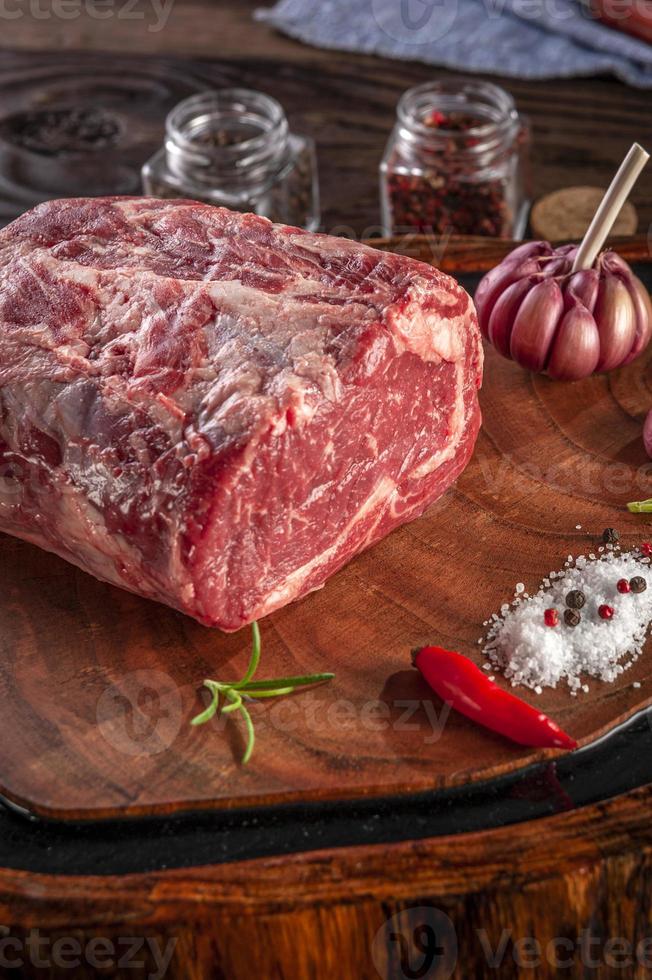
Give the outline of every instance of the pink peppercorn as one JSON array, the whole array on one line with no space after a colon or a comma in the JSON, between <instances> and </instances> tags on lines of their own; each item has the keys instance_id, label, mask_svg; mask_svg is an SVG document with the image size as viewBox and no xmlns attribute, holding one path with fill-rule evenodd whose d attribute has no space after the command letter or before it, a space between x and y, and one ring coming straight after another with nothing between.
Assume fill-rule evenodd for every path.
<instances>
[{"instance_id":1,"label":"pink peppercorn","mask_svg":"<svg viewBox=\"0 0 652 980\"><path fill-rule=\"evenodd\" d=\"M430 114L426 120L426 125L434 127L440 127L446 123L446 117L443 112L433 110Z\"/></svg>"},{"instance_id":2,"label":"pink peppercorn","mask_svg":"<svg viewBox=\"0 0 652 980\"><path fill-rule=\"evenodd\" d=\"M557 610L553 608L545 609L544 616L544 620L546 625L550 627L556 627L559 622L559 618Z\"/></svg>"},{"instance_id":3,"label":"pink peppercorn","mask_svg":"<svg viewBox=\"0 0 652 980\"><path fill-rule=\"evenodd\" d=\"M598 613L601 618L605 620L611 620L614 615L614 608L606 604L601 604L598 609Z\"/></svg>"},{"instance_id":4,"label":"pink peppercorn","mask_svg":"<svg viewBox=\"0 0 652 980\"><path fill-rule=\"evenodd\" d=\"M617 582L617 588L618 592L622 594L626 594L631 591L630 584L628 580L623 578Z\"/></svg>"},{"instance_id":5,"label":"pink peppercorn","mask_svg":"<svg viewBox=\"0 0 652 980\"><path fill-rule=\"evenodd\" d=\"M648 557L652 557L652 544L646 541L641 544L641 551L644 556Z\"/></svg>"}]
</instances>

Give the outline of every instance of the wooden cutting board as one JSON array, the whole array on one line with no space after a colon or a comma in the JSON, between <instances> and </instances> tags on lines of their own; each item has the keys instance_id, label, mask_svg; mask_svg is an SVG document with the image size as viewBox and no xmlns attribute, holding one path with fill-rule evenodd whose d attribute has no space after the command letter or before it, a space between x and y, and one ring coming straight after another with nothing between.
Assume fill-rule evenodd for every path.
<instances>
[{"instance_id":1,"label":"wooden cutting board","mask_svg":"<svg viewBox=\"0 0 652 980\"><path fill-rule=\"evenodd\" d=\"M516 581L533 589L550 570L561 568L567 555L593 551L605 526L619 527L624 544L631 545L652 534L648 518L627 513L624 502L652 495L652 467L641 444L641 423L651 402L652 352L621 371L569 385L530 375L489 350L481 399L484 423L473 460L458 482L423 518L398 530L332 578L323 589L262 622L263 652L259 677L334 669L336 681L315 690L252 707L258 742L250 765L242 768L243 737L238 719L192 729L190 719L203 706L199 689L204 678L236 679L247 665L250 631L227 636L203 627L183 615L101 583L55 557L9 537L0 536L0 794L41 816L78 819L169 812L204 807L260 806L410 792L477 781L520 767L546 755L520 748L447 711L410 666L409 649L429 640L481 659L482 621L511 597ZM652 702L652 648L613 686L592 682L590 693L573 699L565 688L537 696L521 692L585 743ZM468 267L472 248L461 255L449 250L448 262ZM485 245L484 265L492 258Z\"/></svg>"}]
</instances>

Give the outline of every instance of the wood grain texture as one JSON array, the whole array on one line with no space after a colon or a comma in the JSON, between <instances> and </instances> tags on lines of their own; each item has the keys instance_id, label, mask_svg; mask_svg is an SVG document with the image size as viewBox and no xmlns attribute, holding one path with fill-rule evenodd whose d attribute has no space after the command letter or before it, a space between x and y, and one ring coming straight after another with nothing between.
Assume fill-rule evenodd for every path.
<instances>
[{"instance_id":1,"label":"wood grain texture","mask_svg":"<svg viewBox=\"0 0 652 980\"><path fill-rule=\"evenodd\" d=\"M409 649L430 640L483 661L478 642L485 620L511 596L518 580L531 590L569 555L596 550L603 527L618 525L625 545L639 542L650 520L625 511L625 501L652 495L651 465L643 450L640 424L650 402L652 351L622 371L568 385L533 376L488 349L481 401L484 422L473 460L455 486L419 520L402 528L348 565L318 592L277 612L262 623L264 653L260 677L335 669L337 678L328 686L252 707L259 737L253 761L245 768L238 763L244 747L237 720L194 729L188 723L201 706L198 690L204 678L235 679L246 667L249 631L226 637L168 609L100 583L57 558L5 536L0 553L0 679L4 708L0 716L0 793L42 816L83 818L405 793L483 780L545 757L545 753L519 748L447 711L410 666ZM647 655L611 686L593 681L590 693L573 699L567 689L524 694L585 743L652 701L652 663Z\"/></svg>"},{"instance_id":2,"label":"wood grain texture","mask_svg":"<svg viewBox=\"0 0 652 980\"><path fill-rule=\"evenodd\" d=\"M283 980L370 980L402 977L396 943L385 942L379 969L372 960L373 938L392 914L402 912L415 967L422 962L414 949L414 929L428 918L413 908L441 908L454 922L460 951L455 978L559 976L549 964L519 971L510 954L500 970L489 968L478 944L477 928L485 928L494 949L508 928L511 941L532 934L544 944L555 935L575 940L586 927L605 939L621 936L635 943L648 937L652 890L652 795L648 787L596 807L498 831L405 844L334 851L131 877L79 878L0 871L0 919L17 937L33 926L50 931L52 939L139 936L178 941L167 976L171 980L222 980L253 976ZM434 75L428 66L315 51L250 22L255 0L231 3L176 0L166 30L153 34L142 19L95 20L84 5L80 18L66 21L29 17L3 23L1 45L25 50L20 53L0 52L4 105L15 81L39 66L79 62L107 68L125 61L101 52L135 53L137 64L155 64L164 76L180 70L205 78L206 65L172 62L181 55L212 59L210 84L243 84L264 89L284 101L295 127L318 138L325 229L345 225L359 236L379 223L376 170L400 92ZM3 749L22 738L30 767L37 751L47 752L38 776L68 738L89 756L91 769L113 771L119 763L75 733L80 713L75 697L106 690L106 636L111 637L115 675L164 659L176 677L219 664L233 677L245 660L244 638L216 641L199 628L152 605L113 593L33 550L1 540L3 588L19 587L1 618L21 617L20 592L28 585L42 618L20 651L2 650L20 668L0 678L3 703L24 699L3 731ZM588 182L605 186L630 143L645 136L640 127L649 116L649 96L608 78L546 82L503 81L533 122L533 182L535 196L571 184ZM622 411L615 399L610 409L627 427L629 447L591 435L593 451L640 456L635 432L650 369L636 376L642 387ZM485 243L447 243L442 263L452 269L488 268L495 254ZM53 699L50 683L61 683L61 726L31 733L32 699L46 708ZM615 969L601 957L590 972L577 954L565 975L602 978L650 976L642 966ZM361 669L358 632L341 624L336 634L339 661ZM20 971L6 971L6 976L96 978L99 971L88 967L42 970L25 962ZM652 171L640 180L634 195L644 233L652 220ZM282 660L289 656L275 622L266 629L266 649ZM143 968L112 968L99 973L135 980L151 975L151 958ZM385 619L391 637L409 614L390 605ZM543 541L563 554L564 526L549 529ZM139 762L143 780L156 783L157 756ZM157 650L131 641L145 623L145 637L157 636ZM432 243L416 241L407 246L422 257L432 256ZM188 680L186 712L195 709L194 683ZM66 643L72 649L59 667L54 661ZM51 651L47 661L29 648L33 638L37 649ZM80 625L76 612L89 607L88 620ZM83 683L73 671L84 656ZM638 254L648 255L647 240L642 238ZM358 577L346 579L356 596ZM531 573L536 576L536 556L530 556ZM317 667L312 648L308 666ZM584 441L577 458L587 457ZM92 708L85 724L94 725Z\"/></svg>"},{"instance_id":3,"label":"wood grain texture","mask_svg":"<svg viewBox=\"0 0 652 980\"><path fill-rule=\"evenodd\" d=\"M495 239L491 240L480 236L450 236L446 241L445 246L439 249L429 236L416 234L403 236L396 238L381 238L368 242L375 247L389 249L437 266L444 271L454 276L464 273L484 273L500 262L518 243ZM604 247L614 249L631 263L652 263L652 250L650 241L647 236L638 235L633 237L610 237Z\"/></svg>"},{"instance_id":4,"label":"wood grain texture","mask_svg":"<svg viewBox=\"0 0 652 980\"><path fill-rule=\"evenodd\" d=\"M34 83L41 71L65 70L73 90L76 69L158 77L161 91L178 86L180 99L190 78L203 87L242 86L264 90L282 102L295 129L316 139L321 183L324 231L345 230L361 238L379 233L380 219L377 171L393 123L397 101L406 88L440 75L455 74L425 65L314 49L292 41L250 20L256 0L240 4L193 3L176 0L168 28L154 35L140 21L113 18L103 21L81 18L63 23L55 19L3 21L0 43L4 48L32 48L40 51L0 50L0 79L5 113L22 90L26 80ZM492 78L512 92L520 109L532 122L532 185L534 198L569 185L588 184L606 188L632 141L646 142L650 94L607 78L555 80L544 83ZM139 112L137 87L133 85L133 112L140 120L142 161L152 153L151 136L163 137L164 99L156 109L153 101ZM648 167L637 183L631 198L640 216L639 231L646 236L652 220L652 167Z\"/></svg>"},{"instance_id":5,"label":"wood grain texture","mask_svg":"<svg viewBox=\"0 0 652 980\"><path fill-rule=\"evenodd\" d=\"M389 933L403 933L412 969L424 963L417 946L420 926L436 925L445 952L456 942L458 953L452 974L455 978L588 976L642 978L650 973L633 958L629 966L615 967L608 943L621 939L632 949L649 938L648 910L652 904L652 827L649 820L652 791L647 787L603 804L521 825L488 832L391 845L327 851L219 866L123 877L53 877L0 871L0 917L19 942L36 926L50 943L68 936L83 944L100 935L117 945L127 937L147 938L161 945L176 941L167 980L201 980L255 976L292 980L329 980L335 975L347 980L404 980L399 944ZM517 964L518 942L533 936L544 950L538 970ZM572 945L559 949L569 963L562 975L548 958L547 945L560 937ZM140 969L118 970L111 976L145 978L152 970L152 958ZM75 972L52 969L51 977L91 977L99 975L86 965ZM487 961L487 944L496 951L503 940L505 957L498 968ZM595 941L584 954L578 944L583 933ZM21 976L44 976L26 962Z\"/></svg>"}]
</instances>

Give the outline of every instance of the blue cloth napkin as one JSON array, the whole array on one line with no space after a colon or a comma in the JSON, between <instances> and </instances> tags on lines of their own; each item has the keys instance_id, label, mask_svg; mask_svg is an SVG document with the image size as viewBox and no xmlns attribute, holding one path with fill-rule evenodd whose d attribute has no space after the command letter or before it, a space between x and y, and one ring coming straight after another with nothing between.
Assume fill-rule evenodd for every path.
<instances>
[{"instance_id":1,"label":"blue cloth napkin","mask_svg":"<svg viewBox=\"0 0 652 980\"><path fill-rule=\"evenodd\" d=\"M257 9L255 16L295 38L320 47L383 55L463 70L532 79L581 76L611 73L631 85L652 89L652 45L605 26L593 18L579 0L281 0L272 9Z\"/></svg>"}]
</instances>

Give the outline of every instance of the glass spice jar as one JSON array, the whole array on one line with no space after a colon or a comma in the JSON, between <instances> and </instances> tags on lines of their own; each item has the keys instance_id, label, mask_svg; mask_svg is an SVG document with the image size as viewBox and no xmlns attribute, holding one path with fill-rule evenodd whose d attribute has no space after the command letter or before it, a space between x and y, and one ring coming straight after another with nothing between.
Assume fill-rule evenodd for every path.
<instances>
[{"instance_id":1,"label":"glass spice jar","mask_svg":"<svg viewBox=\"0 0 652 980\"><path fill-rule=\"evenodd\" d=\"M380 167L382 216L385 235L394 235L417 230L421 233L474 235L520 239L524 233L529 205L528 147L529 131L527 121L518 114L511 95L496 85L472 79L451 78L424 84L408 90L398 102L396 124L388 142Z\"/></svg>"},{"instance_id":2,"label":"glass spice jar","mask_svg":"<svg viewBox=\"0 0 652 980\"><path fill-rule=\"evenodd\" d=\"M164 146L143 166L142 176L145 193L156 197L173 198L185 197L243 212L252 212L275 221L314 230L318 227L320 219L317 171L314 140L290 132L283 108L276 100L262 93L243 89L229 89L202 93L184 100L168 114Z\"/></svg>"}]
</instances>

